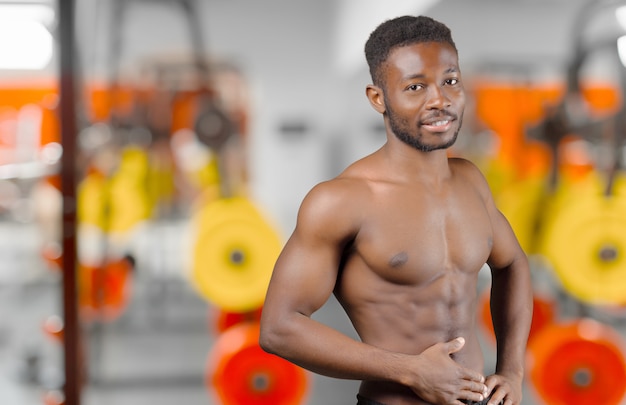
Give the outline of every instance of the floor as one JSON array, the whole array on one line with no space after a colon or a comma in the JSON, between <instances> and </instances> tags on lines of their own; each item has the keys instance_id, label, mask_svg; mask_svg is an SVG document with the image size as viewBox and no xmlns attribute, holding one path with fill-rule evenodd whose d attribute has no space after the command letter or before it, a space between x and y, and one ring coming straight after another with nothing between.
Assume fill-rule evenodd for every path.
<instances>
[{"instance_id":1,"label":"floor","mask_svg":"<svg viewBox=\"0 0 626 405\"><path fill-rule=\"evenodd\" d=\"M186 232L180 224L166 224L159 228L162 232L148 231L152 238L138 249L139 260L132 284L132 295L122 315L111 322L85 324L85 338L88 348L87 362L90 378L82 393L82 404L87 405L167 405L171 404L200 405L218 404L213 389L205 382L208 356L218 336L215 329L217 310L198 295L186 278L175 271L179 261L176 244L183 240L175 235ZM0 227L0 405L44 405L44 394L61 386L63 380L61 347L59 343L43 333L42 324L49 316L61 313L61 295L59 274L46 268L38 254L38 230L30 224L3 221ZM354 405L357 383L309 374L309 387L302 405ZM315 317L348 334L353 334L350 324L336 301L331 300ZM523 405L542 404L527 387ZM483 341L488 364L493 361L493 347Z\"/></svg>"}]
</instances>

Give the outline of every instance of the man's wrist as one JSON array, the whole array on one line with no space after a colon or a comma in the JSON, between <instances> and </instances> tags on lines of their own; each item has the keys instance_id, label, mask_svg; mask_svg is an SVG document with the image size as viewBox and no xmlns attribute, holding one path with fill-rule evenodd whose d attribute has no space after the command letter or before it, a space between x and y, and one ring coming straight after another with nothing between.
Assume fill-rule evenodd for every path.
<instances>
[{"instance_id":1,"label":"man's wrist","mask_svg":"<svg viewBox=\"0 0 626 405\"><path fill-rule=\"evenodd\" d=\"M516 380L520 382L524 379L524 369L521 367L497 367L496 370L496 374L507 377L508 378Z\"/></svg>"}]
</instances>

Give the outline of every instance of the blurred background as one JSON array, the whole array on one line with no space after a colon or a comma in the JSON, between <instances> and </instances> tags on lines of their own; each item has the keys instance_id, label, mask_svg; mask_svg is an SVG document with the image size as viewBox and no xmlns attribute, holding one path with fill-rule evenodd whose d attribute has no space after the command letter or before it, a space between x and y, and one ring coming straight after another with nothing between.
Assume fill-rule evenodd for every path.
<instances>
[{"instance_id":1,"label":"blurred background","mask_svg":"<svg viewBox=\"0 0 626 405\"><path fill-rule=\"evenodd\" d=\"M0 403L10 405L271 404L354 405L358 383L316 376L263 353L257 346L259 315L273 262L294 225L299 202L313 185L338 174L346 165L380 147L386 139L381 117L370 108L363 90L370 81L362 50L368 35L383 20L404 14L427 14L450 26L458 49L468 98L462 133L450 154L471 159L484 171L498 205L510 221L530 259L535 287L535 310L528 348L524 404L604 405L625 403L626 273L626 188L624 170L626 130L626 1L552 0L263 0L0 0ZM489 275L487 267L480 274L477 322L489 373L494 368L495 346L489 315ZM314 317L352 336L357 335L333 298Z\"/></svg>"}]
</instances>

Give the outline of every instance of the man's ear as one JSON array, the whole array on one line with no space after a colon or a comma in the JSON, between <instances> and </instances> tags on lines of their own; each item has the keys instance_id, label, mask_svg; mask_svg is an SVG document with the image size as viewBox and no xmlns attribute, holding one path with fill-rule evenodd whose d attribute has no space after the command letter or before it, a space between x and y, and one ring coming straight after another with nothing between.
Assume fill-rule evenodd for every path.
<instances>
[{"instance_id":1,"label":"man's ear","mask_svg":"<svg viewBox=\"0 0 626 405\"><path fill-rule=\"evenodd\" d=\"M375 110L381 114L385 113L386 109L384 99L383 90L379 87L371 84L366 86L366 95L370 103Z\"/></svg>"}]
</instances>

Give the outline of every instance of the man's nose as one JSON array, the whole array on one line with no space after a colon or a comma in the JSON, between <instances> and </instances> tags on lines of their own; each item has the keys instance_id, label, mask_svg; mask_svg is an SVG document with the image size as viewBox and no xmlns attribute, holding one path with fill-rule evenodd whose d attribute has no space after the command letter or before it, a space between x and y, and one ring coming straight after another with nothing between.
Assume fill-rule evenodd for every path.
<instances>
[{"instance_id":1,"label":"man's nose","mask_svg":"<svg viewBox=\"0 0 626 405\"><path fill-rule=\"evenodd\" d=\"M438 86L431 86L428 90L427 108L432 109L443 109L449 107L451 104L450 100L445 93L444 89Z\"/></svg>"}]
</instances>

